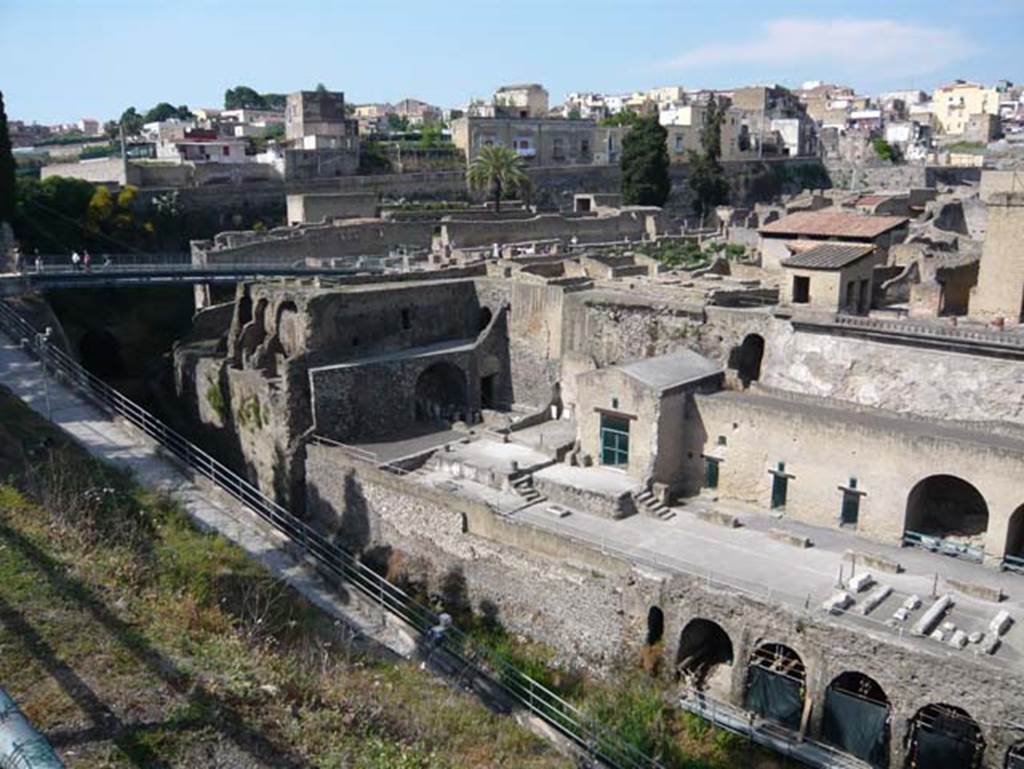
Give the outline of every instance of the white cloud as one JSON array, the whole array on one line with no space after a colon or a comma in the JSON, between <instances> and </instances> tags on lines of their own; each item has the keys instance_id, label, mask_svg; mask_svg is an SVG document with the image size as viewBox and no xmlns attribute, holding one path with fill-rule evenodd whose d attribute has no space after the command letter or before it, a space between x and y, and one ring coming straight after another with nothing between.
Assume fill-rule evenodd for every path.
<instances>
[{"instance_id":1,"label":"white cloud","mask_svg":"<svg viewBox=\"0 0 1024 769\"><path fill-rule=\"evenodd\" d=\"M844 75L903 77L928 74L975 53L975 46L958 30L880 19L841 19L827 20L787 18L767 22L757 36L742 42L701 46L663 63L665 69L699 69L724 65L753 64L779 68L797 65L810 77Z\"/></svg>"}]
</instances>

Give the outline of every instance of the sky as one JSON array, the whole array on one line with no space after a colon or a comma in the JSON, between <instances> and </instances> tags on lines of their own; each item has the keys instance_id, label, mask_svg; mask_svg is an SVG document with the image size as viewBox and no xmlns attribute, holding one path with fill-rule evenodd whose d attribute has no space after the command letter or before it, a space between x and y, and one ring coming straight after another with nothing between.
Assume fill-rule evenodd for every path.
<instances>
[{"instance_id":1,"label":"sky","mask_svg":"<svg viewBox=\"0 0 1024 769\"><path fill-rule=\"evenodd\" d=\"M571 91L628 92L663 85L723 88L774 81L794 87L809 79L848 84L867 94L907 88L929 89L957 77L987 83L1000 79L1024 80L1019 40L1024 28L1024 0L857 0L692 1L688 0L443 0L333 0L244 0L0 0L0 84L9 118L49 123L70 122L83 117L114 118L130 105L142 111L161 101L198 107L220 107L225 89L244 83L264 93L313 89L320 81L354 104L414 97L446 107L463 106L470 97L487 97L503 83L540 82L549 90L553 105Z\"/></svg>"}]
</instances>

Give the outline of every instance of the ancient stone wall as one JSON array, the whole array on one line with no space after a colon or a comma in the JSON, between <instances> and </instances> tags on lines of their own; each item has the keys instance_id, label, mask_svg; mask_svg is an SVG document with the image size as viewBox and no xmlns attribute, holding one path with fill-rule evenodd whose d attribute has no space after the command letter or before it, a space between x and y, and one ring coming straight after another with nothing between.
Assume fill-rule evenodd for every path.
<instances>
[{"instance_id":1,"label":"ancient stone wall","mask_svg":"<svg viewBox=\"0 0 1024 769\"><path fill-rule=\"evenodd\" d=\"M956 418L967 421L1001 420L1024 423L1024 361L952 352L940 349L885 342L796 329L786 321L775 321L768 336L761 381L768 385L795 392L832 398L940 419Z\"/></svg>"},{"instance_id":2,"label":"ancient stone wall","mask_svg":"<svg viewBox=\"0 0 1024 769\"><path fill-rule=\"evenodd\" d=\"M697 577L641 569L568 540L500 516L484 505L417 485L364 464L347 460L339 449L312 446L307 459L308 507L317 526L372 561L388 558L391 575L425 582L434 593L442 593L445 578L460 573L471 604L478 609L490 604L505 627L553 647L562 663L588 666L593 673L608 672L617 661L636 666L652 606L664 613L663 666L671 671L678 662L681 634L693 619L714 621L727 634L733 662L716 667L710 693L742 707L751 654L762 643L782 643L794 650L806 667L806 695L812 702L809 736L820 738L827 686L842 672L859 672L879 683L891 705L891 766L901 766L910 721L920 708L933 702L962 707L980 724L986 744L985 769L1002 769L1005 753L1018 736L1010 726L1024 706L1024 678L982 658L950 653L933 642L897 635L886 628L844 625L821 613L788 608L753 592Z\"/></svg>"}]
</instances>

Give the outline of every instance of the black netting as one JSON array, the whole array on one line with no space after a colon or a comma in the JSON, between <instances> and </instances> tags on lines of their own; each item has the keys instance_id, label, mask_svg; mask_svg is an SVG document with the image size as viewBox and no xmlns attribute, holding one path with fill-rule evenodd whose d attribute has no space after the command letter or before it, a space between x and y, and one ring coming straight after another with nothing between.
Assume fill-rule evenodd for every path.
<instances>
[{"instance_id":1,"label":"black netting","mask_svg":"<svg viewBox=\"0 0 1024 769\"><path fill-rule=\"evenodd\" d=\"M823 722L823 736L826 741L876 767L886 766L888 758L888 727L889 709L884 705L834 689L829 689L826 694Z\"/></svg>"},{"instance_id":2,"label":"black netting","mask_svg":"<svg viewBox=\"0 0 1024 769\"><path fill-rule=\"evenodd\" d=\"M752 666L749 670L749 684L746 697L746 707L757 714L774 721L794 731L800 729L803 706L802 685L794 680L757 666Z\"/></svg>"},{"instance_id":3,"label":"black netting","mask_svg":"<svg viewBox=\"0 0 1024 769\"><path fill-rule=\"evenodd\" d=\"M972 734L968 734L966 729L935 729L919 726L914 731L913 759L912 766L916 769L971 769L980 766L981 748ZM942 719L937 726L950 725L950 719Z\"/></svg>"}]
</instances>

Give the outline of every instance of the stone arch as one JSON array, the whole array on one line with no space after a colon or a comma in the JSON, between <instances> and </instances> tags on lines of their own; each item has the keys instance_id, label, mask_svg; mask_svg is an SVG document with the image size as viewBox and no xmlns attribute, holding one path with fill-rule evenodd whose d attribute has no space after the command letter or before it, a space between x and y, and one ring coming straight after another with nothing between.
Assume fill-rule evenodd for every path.
<instances>
[{"instance_id":1,"label":"stone arch","mask_svg":"<svg viewBox=\"0 0 1024 769\"><path fill-rule=\"evenodd\" d=\"M907 734L905 765L906 769L980 769L984 757L985 743L980 727L966 711L959 707L945 704L930 704L920 709L911 720Z\"/></svg>"},{"instance_id":2,"label":"stone arch","mask_svg":"<svg viewBox=\"0 0 1024 769\"><path fill-rule=\"evenodd\" d=\"M680 633L679 644L676 655L676 670L679 676L698 689L702 689L714 687L728 689L729 679L734 659L733 645L727 632L716 622L702 618L694 618L687 623Z\"/></svg>"},{"instance_id":3,"label":"stone arch","mask_svg":"<svg viewBox=\"0 0 1024 769\"><path fill-rule=\"evenodd\" d=\"M891 717L891 705L882 687L871 677L857 671L846 671L837 676L826 689L822 730L822 736L824 741L880 769L888 766Z\"/></svg>"},{"instance_id":4,"label":"stone arch","mask_svg":"<svg viewBox=\"0 0 1024 769\"><path fill-rule=\"evenodd\" d=\"M937 537L976 537L984 534L987 528L989 515L987 504L983 496L973 485L958 477L950 475L932 475L918 482L908 496L905 523L906 530Z\"/></svg>"},{"instance_id":5,"label":"stone arch","mask_svg":"<svg viewBox=\"0 0 1024 769\"><path fill-rule=\"evenodd\" d=\"M111 331L105 328L89 327L78 342L79 353L82 364L88 371L100 377L114 377L122 375L125 369L120 343Z\"/></svg>"},{"instance_id":6,"label":"stone arch","mask_svg":"<svg viewBox=\"0 0 1024 769\"><path fill-rule=\"evenodd\" d=\"M1017 558L1024 559L1024 504L1021 504L1010 517L1007 530L1007 536L1005 550L1005 555Z\"/></svg>"},{"instance_id":7,"label":"stone arch","mask_svg":"<svg viewBox=\"0 0 1024 769\"><path fill-rule=\"evenodd\" d=\"M456 365L447 361L439 361L425 368L419 375L415 384L414 407L416 420L421 422L438 421L450 422L465 418L468 411L466 379L465 373Z\"/></svg>"},{"instance_id":8,"label":"stone arch","mask_svg":"<svg viewBox=\"0 0 1024 769\"><path fill-rule=\"evenodd\" d=\"M488 306L482 306L479 311L478 318L478 333L482 333L490 323L493 317L493 312Z\"/></svg>"},{"instance_id":9,"label":"stone arch","mask_svg":"<svg viewBox=\"0 0 1024 769\"><path fill-rule=\"evenodd\" d=\"M299 336L299 314L295 301L287 300L279 305L276 312L275 329L275 335L284 357L290 357L300 350L301 344Z\"/></svg>"},{"instance_id":10,"label":"stone arch","mask_svg":"<svg viewBox=\"0 0 1024 769\"><path fill-rule=\"evenodd\" d=\"M768 642L758 645L750 657L748 666L744 701L746 708L793 731L800 730L806 695L806 668L798 653L784 644Z\"/></svg>"},{"instance_id":11,"label":"stone arch","mask_svg":"<svg viewBox=\"0 0 1024 769\"><path fill-rule=\"evenodd\" d=\"M736 369L738 377L744 387L748 387L753 382L760 378L765 346L765 338L757 333L746 334L740 345L732 350L730 354L730 365Z\"/></svg>"},{"instance_id":12,"label":"stone arch","mask_svg":"<svg viewBox=\"0 0 1024 769\"><path fill-rule=\"evenodd\" d=\"M1010 747L1007 753L1004 769L1024 769L1024 740Z\"/></svg>"},{"instance_id":13,"label":"stone arch","mask_svg":"<svg viewBox=\"0 0 1024 769\"><path fill-rule=\"evenodd\" d=\"M646 645L652 646L661 642L664 638L665 620L663 611L657 606L651 606L648 611L647 616L647 624Z\"/></svg>"}]
</instances>

